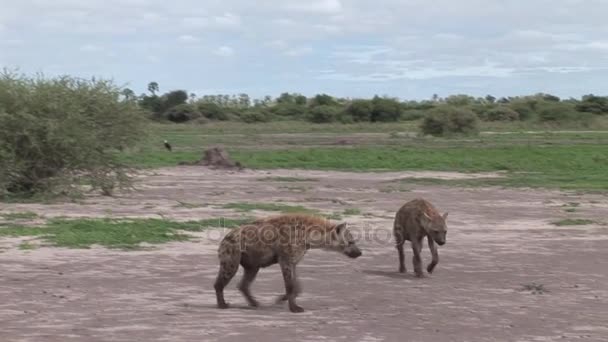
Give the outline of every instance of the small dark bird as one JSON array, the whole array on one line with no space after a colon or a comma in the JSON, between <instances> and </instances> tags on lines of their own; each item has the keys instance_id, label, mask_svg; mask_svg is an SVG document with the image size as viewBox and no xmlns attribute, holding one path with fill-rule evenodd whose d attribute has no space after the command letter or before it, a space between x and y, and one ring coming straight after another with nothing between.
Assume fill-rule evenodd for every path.
<instances>
[{"instance_id":1,"label":"small dark bird","mask_svg":"<svg viewBox=\"0 0 608 342\"><path fill-rule=\"evenodd\" d=\"M172 147L171 146L167 140L164 140L164 145L168 151L172 151Z\"/></svg>"}]
</instances>

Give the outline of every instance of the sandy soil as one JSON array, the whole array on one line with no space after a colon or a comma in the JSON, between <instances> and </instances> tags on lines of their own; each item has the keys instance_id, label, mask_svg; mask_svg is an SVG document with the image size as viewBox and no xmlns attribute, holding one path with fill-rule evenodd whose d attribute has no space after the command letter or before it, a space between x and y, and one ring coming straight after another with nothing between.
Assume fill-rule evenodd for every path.
<instances>
[{"instance_id":1,"label":"sandy soil","mask_svg":"<svg viewBox=\"0 0 608 342\"><path fill-rule=\"evenodd\" d=\"M180 220L243 215L220 207L223 203L244 201L292 203L333 213L357 207L363 215L344 217L359 236L364 255L355 261L334 253L310 251L298 269L304 291L298 302L307 312L291 315L285 306L272 304L276 295L284 291L277 266L262 270L252 290L264 306L250 310L236 288L240 272L225 293L233 309L217 310L212 285L217 269L216 248L224 230L218 229L199 234L196 242L166 244L147 251L125 252L95 248L88 250L42 248L31 251L17 250L15 239L0 240L0 342L11 341L274 341L604 341L608 340L608 227L600 224L608 221L608 196L531 190L465 189L410 185L403 181L409 191L381 191L396 180L411 177L487 177L449 173L354 173L291 171L251 171L228 173L195 167L165 168L142 176L139 191L114 198L91 197L79 204L0 204L2 212L34 211L46 217L63 216L163 217ZM415 197L424 197L450 213L448 243L440 249L440 262L435 273L423 279L397 273L397 255L390 238L391 218L402 203ZM549 223L564 218L586 218L601 223L575 227L557 227ZM308 182L278 182L259 179L280 176L316 178ZM522 288L527 284L542 284L546 292L538 295ZM564 203L580 203L576 213L564 212ZM411 251L407 249L408 268L411 272ZM431 259L426 248L423 253L425 264ZM264 216L269 213L257 212L246 215Z\"/></svg>"}]
</instances>

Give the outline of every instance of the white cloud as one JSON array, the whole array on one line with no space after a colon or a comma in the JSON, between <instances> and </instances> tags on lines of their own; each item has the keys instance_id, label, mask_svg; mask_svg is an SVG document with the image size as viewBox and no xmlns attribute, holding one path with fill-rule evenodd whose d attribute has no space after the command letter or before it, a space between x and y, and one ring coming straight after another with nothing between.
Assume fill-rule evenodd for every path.
<instances>
[{"instance_id":1,"label":"white cloud","mask_svg":"<svg viewBox=\"0 0 608 342\"><path fill-rule=\"evenodd\" d=\"M80 47L80 51L85 52L99 52L104 50L104 48L98 45L92 44L86 44Z\"/></svg>"},{"instance_id":2,"label":"white cloud","mask_svg":"<svg viewBox=\"0 0 608 342\"><path fill-rule=\"evenodd\" d=\"M228 46L222 46L214 50L214 54L224 57L230 57L234 55L235 53L234 49Z\"/></svg>"},{"instance_id":3,"label":"white cloud","mask_svg":"<svg viewBox=\"0 0 608 342\"><path fill-rule=\"evenodd\" d=\"M314 13L333 14L341 12L343 8L340 0L310 0L306 1L288 2L285 6L286 9L292 11Z\"/></svg>"},{"instance_id":4,"label":"white cloud","mask_svg":"<svg viewBox=\"0 0 608 342\"><path fill-rule=\"evenodd\" d=\"M189 43L195 43L199 41L200 40L196 37L192 35L186 34L182 35L181 34L178 38L178 41L188 44Z\"/></svg>"},{"instance_id":5,"label":"white cloud","mask_svg":"<svg viewBox=\"0 0 608 342\"><path fill-rule=\"evenodd\" d=\"M296 48L291 48L284 51L284 55L294 57L301 56L309 54L313 52L313 48L309 47L294 47Z\"/></svg>"},{"instance_id":6,"label":"white cloud","mask_svg":"<svg viewBox=\"0 0 608 342\"><path fill-rule=\"evenodd\" d=\"M214 21L215 25L219 28L223 28L230 29L239 28L241 25L241 20L239 16L231 13L226 13L222 15L214 17Z\"/></svg>"}]
</instances>

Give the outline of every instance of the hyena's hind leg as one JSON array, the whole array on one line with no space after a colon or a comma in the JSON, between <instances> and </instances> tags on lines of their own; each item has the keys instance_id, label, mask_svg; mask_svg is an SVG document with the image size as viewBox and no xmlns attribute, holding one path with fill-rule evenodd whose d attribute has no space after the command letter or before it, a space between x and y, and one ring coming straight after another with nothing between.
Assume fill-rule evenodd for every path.
<instances>
[{"instance_id":1,"label":"hyena's hind leg","mask_svg":"<svg viewBox=\"0 0 608 342\"><path fill-rule=\"evenodd\" d=\"M405 238L402 232L398 230L396 230L394 234L396 242L396 248L398 252L399 264L399 272L401 273L405 273L406 271L405 263L404 248Z\"/></svg>"},{"instance_id":2,"label":"hyena's hind leg","mask_svg":"<svg viewBox=\"0 0 608 342\"><path fill-rule=\"evenodd\" d=\"M237 272L238 270L240 259L240 252L235 248L228 247L223 250L220 250L220 266L214 286L216 292L217 306L222 309L228 308L228 305L225 301L223 291L228 284Z\"/></svg>"},{"instance_id":3,"label":"hyena's hind leg","mask_svg":"<svg viewBox=\"0 0 608 342\"><path fill-rule=\"evenodd\" d=\"M257 307L260 305L257 301L253 296L250 291L250 285L255 279L259 271L259 267L247 267L243 266L244 268L244 274L238 288L242 293L246 299L249 305L253 307Z\"/></svg>"}]
</instances>

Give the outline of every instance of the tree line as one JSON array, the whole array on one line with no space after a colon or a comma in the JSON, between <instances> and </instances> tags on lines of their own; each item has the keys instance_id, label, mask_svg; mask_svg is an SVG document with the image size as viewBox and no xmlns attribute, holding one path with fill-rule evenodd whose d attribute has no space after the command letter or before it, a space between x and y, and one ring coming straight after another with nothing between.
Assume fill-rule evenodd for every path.
<instances>
[{"instance_id":1,"label":"tree line","mask_svg":"<svg viewBox=\"0 0 608 342\"><path fill-rule=\"evenodd\" d=\"M608 114L608 97L589 94L577 99L573 98L563 99L553 95L541 93L527 96L505 97L497 98L491 95L483 97L475 97L467 95L453 95L443 98L434 94L430 99L418 101L410 100L403 101L385 96L375 96L370 99L357 99L336 97L326 94L320 94L310 97L295 93L283 93L275 98L268 96L254 100L247 94L226 94L197 96L184 90L172 90L160 95L158 82L151 82L148 86L148 93L136 97L131 89L123 89L124 100L134 102L155 120L165 120L179 123L191 121L202 123L212 120L225 121L240 121L249 123L285 120L301 120L317 123L389 122L421 119L438 111L457 110L461 115L474 116L479 120L488 121L537 121L558 123L568 121L590 122L594 115Z\"/></svg>"}]
</instances>

